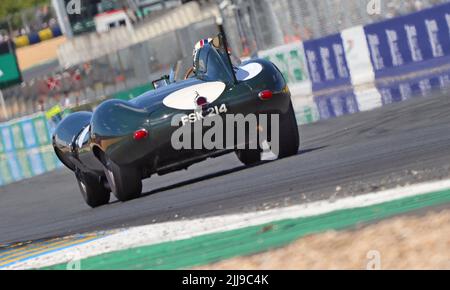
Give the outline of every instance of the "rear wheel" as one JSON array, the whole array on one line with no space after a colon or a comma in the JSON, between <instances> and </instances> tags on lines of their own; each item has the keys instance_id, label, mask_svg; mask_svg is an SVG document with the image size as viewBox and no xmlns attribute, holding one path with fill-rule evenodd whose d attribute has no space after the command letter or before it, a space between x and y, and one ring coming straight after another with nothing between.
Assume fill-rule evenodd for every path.
<instances>
[{"instance_id":1,"label":"rear wheel","mask_svg":"<svg viewBox=\"0 0 450 290\"><path fill-rule=\"evenodd\" d=\"M141 196L142 192L142 177L139 170L135 168L131 167L122 167L116 164L112 160L107 160L105 166L105 174L109 183L111 190L116 197L119 201L124 202L132 200L137 198Z\"/></svg>"},{"instance_id":2,"label":"rear wheel","mask_svg":"<svg viewBox=\"0 0 450 290\"><path fill-rule=\"evenodd\" d=\"M259 143L259 133L255 135L250 133L255 129L258 133L260 128L255 128L250 126L250 124L245 127L247 134L245 142L247 144L245 149L238 149L235 151L238 158L243 164L247 166L251 166L260 163L262 159L261 156L262 151L261 146ZM237 135L235 135L235 140L237 140ZM252 139L256 138L256 140Z\"/></svg>"},{"instance_id":3,"label":"rear wheel","mask_svg":"<svg viewBox=\"0 0 450 290\"><path fill-rule=\"evenodd\" d=\"M280 134L279 151L278 158L280 159L289 157L297 155L299 149L300 143L300 137L294 110L291 102L288 112L280 116Z\"/></svg>"},{"instance_id":4,"label":"rear wheel","mask_svg":"<svg viewBox=\"0 0 450 290\"><path fill-rule=\"evenodd\" d=\"M76 176L80 190L85 201L90 207L95 208L104 205L108 204L110 200L110 191L105 187L101 181L101 178L92 174L86 173L77 173Z\"/></svg>"}]
</instances>

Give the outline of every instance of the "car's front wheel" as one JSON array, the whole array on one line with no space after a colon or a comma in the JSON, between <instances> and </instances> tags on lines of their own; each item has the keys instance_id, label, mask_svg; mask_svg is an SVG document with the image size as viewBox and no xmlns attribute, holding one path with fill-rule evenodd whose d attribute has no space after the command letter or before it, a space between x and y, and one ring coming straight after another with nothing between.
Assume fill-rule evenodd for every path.
<instances>
[{"instance_id":1,"label":"car's front wheel","mask_svg":"<svg viewBox=\"0 0 450 290\"><path fill-rule=\"evenodd\" d=\"M139 170L135 168L129 167L122 167L116 164L112 160L107 160L105 166L105 174L109 183L111 190L116 197L119 201L124 202L132 200L137 198L141 196L142 192L142 178Z\"/></svg>"},{"instance_id":2,"label":"car's front wheel","mask_svg":"<svg viewBox=\"0 0 450 290\"><path fill-rule=\"evenodd\" d=\"M99 177L88 173L77 173L76 176L80 190L85 201L90 207L94 208L108 204L110 200L110 191L104 186Z\"/></svg>"}]
</instances>

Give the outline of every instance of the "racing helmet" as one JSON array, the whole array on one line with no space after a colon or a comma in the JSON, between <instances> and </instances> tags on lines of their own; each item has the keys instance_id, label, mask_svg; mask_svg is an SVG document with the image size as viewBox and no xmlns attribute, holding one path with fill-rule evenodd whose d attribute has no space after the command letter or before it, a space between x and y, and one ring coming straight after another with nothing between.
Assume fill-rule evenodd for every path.
<instances>
[{"instance_id":1,"label":"racing helmet","mask_svg":"<svg viewBox=\"0 0 450 290\"><path fill-rule=\"evenodd\" d=\"M195 73L197 70L197 64L196 60L199 52L203 47L211 42L212 42L213 39L211 38L207 38L209 39L203 39L197 42L194 47L193 54L193 68Z\"/></svg>"}]
</instances>

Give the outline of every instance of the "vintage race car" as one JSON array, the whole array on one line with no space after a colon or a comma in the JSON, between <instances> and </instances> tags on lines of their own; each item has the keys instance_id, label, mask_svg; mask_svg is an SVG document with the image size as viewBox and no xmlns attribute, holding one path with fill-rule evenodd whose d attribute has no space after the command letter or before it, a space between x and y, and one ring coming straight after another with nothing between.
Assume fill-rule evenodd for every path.
<instances>
[{"instance_id":1,"label":"vintage race car","mask_svg":"<svg viewBox=\"0 0 450 290\"><path fill-rule=\"evenodd\" d=\"M194 54L194 64L181 81L173 81L169 76L154 83L156 88L130 101L114 100L105 101L92 112L77 112L68 116L60 122L53 135L53 145L57 156L64 165L74 172L84 199L89 206L96 207L109 203L111 191L122 203L137 198L142 194L142 180L150 177L155 174L161 175L185 169L194 164L210 158L234 152L244 164L251 165L260 162L262 149L260 141L256 147L244 147L234 141L227 148L194 148L182 149L173 147L173 134L183 126L194 126L198 122L213 116L223 118L227 115L257 115L268 114L278 116L279 129L277 135L279 139L278 157L283 158L296 155L299 148L299 133L288 87L283 76L275 65L266 60L256 59L234 66L229 55L225 39L220 35L214 39L204 41ZM272 138L273 125L260 128L258 123L257 132L267 131L268 139ZM250 138L245 138L244 145L250 145ZM178 127L174 125L174 118L179 118Z\"/></svg>"}]
</instances>

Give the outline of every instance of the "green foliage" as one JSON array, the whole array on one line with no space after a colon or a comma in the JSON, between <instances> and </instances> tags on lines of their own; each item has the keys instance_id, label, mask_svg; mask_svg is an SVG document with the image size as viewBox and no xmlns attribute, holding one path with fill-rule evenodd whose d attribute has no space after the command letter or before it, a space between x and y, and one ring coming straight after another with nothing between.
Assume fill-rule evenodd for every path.
<instances>
[{"instance_id":1,"label":"green foliage","mask_svg":"<svg viewBox=\"0 0 450 290\"><path fill-rule=\"evenodd\" d=\"M0 0L0 20L4 20L7 16L11 16L11 15L33 7L48 4L50 4L50 0Z\"/></svg>"}]
</instances>

